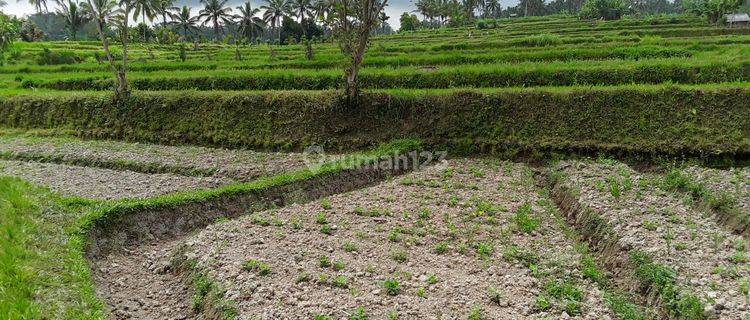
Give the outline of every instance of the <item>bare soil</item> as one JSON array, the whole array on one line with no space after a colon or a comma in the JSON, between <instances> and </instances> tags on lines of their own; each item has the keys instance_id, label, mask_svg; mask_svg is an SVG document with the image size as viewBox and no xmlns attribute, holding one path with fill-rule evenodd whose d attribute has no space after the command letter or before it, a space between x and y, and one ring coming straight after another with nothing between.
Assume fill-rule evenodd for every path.
<instances>
[{"instance_id":1,"label":"bare soil","mask_svg":"<svg viewBox=\"0 0 750 320\"><path fill-rule=\"evenodd\" d=\"M105 140L82 140L70 138L44 137L29 137L13 135L9 136L0 136L0 153L7 153L18 157L53 158L74 163L82 159L92 162L126 162L138 164L146 168L162 166L174 167L186 171L193 169L212 173L216 178L229 178L246 182L261 176L268 176L295 169L305 166L305 155L301 153L257 152L249 150L224 149L193 146L173 146Z\"/></svg>"},{"instance_id":2,"label":"bare soil","mask_svg":"<svg viewBox=\"0 0 750 320\"><path fill-rule=\"evenodd\" d=\"M618 235L621 248L650 253L657 262L672 268L677 272L677 282L701 299L707 306L704 313L711 318L726 319L748 319L750 297L747 293L747 282L750 275L747 252L748 242L741 236L732 234L721 227L709 213L697 211L691 204L692 200L688 194L666 192L658 187L664 176L657 174L641 174L624 164L616 162L563 161L555 168L566 175L564 185L578 192L578 200L599 213Z\"/></svg>"},{"instance_id":3,"label":"bare soil","mask_svg":"<svg viewBox=\"0 0 750 320\"><path fill-rule=\"evenodd\" d=\"M108 200L128 198L144 198L187 190L213 188L231 183L227 179L208 177L193 177L170 174L147 174L129 171L124 171L87 167L48 163L0 160L0 174L15 176L35 184L46 186L52 190L66 196L74 196L93 199Z\"/></svg>"},{"instance_id":4,"label":"bare soil","mask_svg":"<svg viewBox=\"0 0 750 320\"><path fill-rule=\"evenodd\" d=\"M330 197L324 201L286 207L212 225L185 243L184 258L193 260L226 290L225 298L235 305L242 319L295 319L326 315L336 319L347 318L359 308L374 320L396 315L401 319L465 319L471 314L489 319L534 319L545 318L608 319L612 317L600 289L582 276L579 253L565 234L555 215L554 205L535 186L530 169L522 164L485 160L452 160L445 166L436 166L372 187ZM262 274L260 264L269 267L269 274ZM385 284L388 280L398 282L389 289Z\"/></svg>"}]
</instances>

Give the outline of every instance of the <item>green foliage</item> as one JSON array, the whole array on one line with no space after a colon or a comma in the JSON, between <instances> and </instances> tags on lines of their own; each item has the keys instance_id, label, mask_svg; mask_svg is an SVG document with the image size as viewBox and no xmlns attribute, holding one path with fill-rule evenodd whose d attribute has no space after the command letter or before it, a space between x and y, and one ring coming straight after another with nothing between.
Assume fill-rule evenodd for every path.
<instances>
[{"instance_id":1,"label":"green foliage","mask_svg":"<svg viewBox=\"0 0 750 320\"><path fill-rule=\"evenodd\" d=\"M699 16L705 16L709 23L717 23L723 18L724 14L732 13L743 4L741 0L684 0L682 4L684 10Z\"/></svg>"},{"instance_id":2,"label":"green foliage","mask_svg":"<svg viewBox=\"0 0 750 320\"><path fill-rule=\"evenodd\" d=\"M616 20L620 19L625 14L628 12L628 7L625 1L621 0L586 0L579 13L579 16L584 19L593 19Z\"/></svg>"},{"instance_id":3,"label":"green foliage","mask_svg":"<svg viewBox=\"0 0 750 320\"><path fill-rule=\"evenodd\" d=\"M398 280L394 279L388 279L384 281L383 286L385 287L387 295L395 296L399 294L401 289Z\"/></svg>"},{"instance_id":4,"label":"green foliage","mask_svg":"<svg viewBox=\"0 0 750 320\"><path fill-rule=\"evenodd\" d=\"M535 217L532 211L531 204L527 202L519 207L513 217L513 221L514 221L518 230L524 233L530 233L534 231L539 227L540 223L539 219Z\"/></svg>"}]
</instances>

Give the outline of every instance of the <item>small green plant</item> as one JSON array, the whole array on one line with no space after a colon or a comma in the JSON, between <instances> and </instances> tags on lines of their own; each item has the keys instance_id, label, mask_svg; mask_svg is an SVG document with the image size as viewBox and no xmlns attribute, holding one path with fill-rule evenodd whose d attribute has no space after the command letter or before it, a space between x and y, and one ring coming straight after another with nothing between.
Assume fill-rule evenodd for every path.
<instances>
[{"instance_id":1,"label":"small green plant","mask_svg":"<svg viewBox=\"0 0 750 320\"><path fill-rule=\"evenodd\" d=\"M408 259L408 255L405 251L401 250L396 250L391 252L391 258L395 261L401 263L403 263L407 261Z\"/></svg>"},{"instance_id":2,"label":"small green plant","mask_svg":"<svg viewBox=\"0 0 750 320\"><path fill-rule=\"evenodd\" d=\"M326 198L326 199L321 200L320 204L323 209L326 210L330 210L332 207L332 205L329 199Z\"/></svg>"},{"instance_id":3,"label":"small green plant","mask_svg":"<svg viewBox=\"0 0 750 320\"><path fill-rule=\"evenodd\" d=\"M400 292L400 286L398 280L394 279L388 279L384 281L383 285L385 288L387 294L393 296L397 296Z\"/></svg>"},{"instance_id":4,"label":"small green plant","mask_svg":"<svg viewBox=\"0 0 750 320\"><path fill-rule=\"evenodd\" d=\"M489 287L488 290L488 295L491 302L498 304L500 304L503 298L503 294L500 291L493 287Z\"/></svg>"},{"instance_id":5,"label":"small green plant","mask_svg":"<svg viewBox=\"0 0 750 320\"><path fill-rule=\"evenodd\" d=\"M657 228L657 224L649 220L644 220L642 223L643 228L650 231L655 231Z\"/></svg>"},{"instance_id":6,"label":"small green plant","mask_svg":"<svg viewBox=\"0 0 750 320\"><path fill-rule=\"evenodd\" d=\"M320 229L320 232L327 235L331 235L333 232L332 228L327 224L323 225L322 225Z\"/></svg>"},{"instance_id":7,"label":"small green plant","mask_svg":"<svg viewBox=\"0 0 750 320\"><path fill-rule=\"evenodd\" d=\"M494 248L492 244L484 243L478 243L476 246L476 251L479 257L484 258L486 258L491 257L494 252Z\"/></svg>"},{"instance_id":8,"label":"small green plant","mask_svg":"<svg viewBox=\"0 0 750 320\"><path fill-rule=\"evenodd\" d=\"M437 244L436 245L434 251L435 253L439 254L443 254L447 252L448 250L448 244L445 242L441 242Z\"/></svg>"},{"instance_id":9,"label":"small green plant","mask_svg":"<svg viewBox=\"0 0 750 320\"><path fill-rule=\"evenodd\" d=\"M423 288L419 288L418 290L417 288L416 294L418 297L423 298L425 297L425 289Z\"/></svg>"},{"instance_id":10,"label":"small green plant","mask_svg":"<svg viewBox=\"0 0 750 320\"><path fill-rule=\"evenodd\" d=\"M296 277L295 282L299 284L300 283L307 282L311 279L309 279L309 275L306 273L302 273Z\"/></svg>"},{"instance_id":11,"label":"small green plant","mask_svg":"<svg viewBox=\"0 0 750 320\"><path fill-rule=\"evenodd\" d=\"M325 212L320 212L322 213L317 214L316 218L316 222L319 224L323 225L327 224L327 218Z\"/></svg>"},{"instance_id":12,"label":"small green plant","mask_svg":"<svg viewBox=\"0 0 750 320\"><path fill-rule=\"evenodd\" d=\"M314 320L332 320L334 319L329 316L325 315L316 315L314 318Z\"/></svg>"},{"instance_id":13,"label":"small green plant","mask_svg":"<svg viewBox=\"0 0 750 320\"><path fill-rule=\"evenodd\" d=\"M345 265L343 261L335 261L332 266L335 271L339 271L344 269L345 267Z\"/></svg>"},{"instance_id":14,"label":"small green plant","mask_svg":"<svg viewBox=\"0 0 750 320\"><path fill-rule=\"evenodd\" d=\"M266 264L254 259L251 259L247 261L242 265L242 270L246 271L257 272L259 275L264 276L268 275L272 272L271 271L270 267Z\"/></svg>"},{"instance_id":15,"label":"small green plant","mask_svg":"<svg viewBox=\"0 0 750 320\"><path fill-rule=\"evenodd\" d=\"M355 310L349 318L349 320L369 320L369 319L364 309L360 307Z\"/></svg>"},{"instance_id":16,"label":"small green plant","mask_svg":"<svg viewBox=\"0 0 750 320\"><path fill-rule=\"evenodd\" d=\"M352 242L348 241L345 241L342 246L342 249L346 252L351 252L358 251L358 249L357 245Z\"/></svg>"},{"instance_id":17,"label":"small green plant","mask_svg":"<svg viewBox=\"0 0 750 320\"><path fill-rule=\"evenodd\" d=\"M531 204L527 202L518 208L517 212L513 217L513 221L514 221L519 231L526 233L530 233L534 231L538 228L540 224L539 220L533 217L533 214Z\"/></svg>"},{"instance_id":18,"label":"small green plant","mask_svg":"<svg viewBox=\"0 0 750 320\"><path fill-rule=\"evenodd\" d=\"M331 283L334 287L340 288L344 288L348 287L348 278L342 275L341 275L334 278Z\"/></svg>"},{"instance_id":19,"label":"small green plant","mask_svg":"<svg viewBox=\"0 0 750 320\"><path fill-rule=\"evenodd\" d=\"M485 319L482 308L478 306L474 306L471 310L467 318L469 320L481 320Z\"/></svg>"},{"instance_id":20,"label":"small green plant","mask_svg":"<svg viewBox=\"0 0 750 320\"><path fill-rule=\"evenodd\" d=\"M437 283L438 281L438 279L436 275L434 274L430 274L427 279L427 283L431 285L433 285Z\"/></svg>"},{"instance_id":21,"label":"small green plant","mask_svg":"<svg viewBox=\"0 0 750 320\"><path fill-rule=\"evenodd\" d=\"M317 260L319 261L318 265L322 268L327 268L331 266L331 262L329 258L326 256L322 256Z\"/></svg>"}]
</instances>

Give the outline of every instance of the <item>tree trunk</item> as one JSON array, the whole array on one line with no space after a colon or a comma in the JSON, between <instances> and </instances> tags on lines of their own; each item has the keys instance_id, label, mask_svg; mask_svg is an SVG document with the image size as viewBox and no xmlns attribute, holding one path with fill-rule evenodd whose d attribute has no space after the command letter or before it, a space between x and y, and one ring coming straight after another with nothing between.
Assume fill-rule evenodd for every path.
<instances>
[{"instance_id":1,"label":"tree trunk","mask_svg":"<svg viewBox=\"0 0 750 320\"><path fill-rule=\"evenodd\" d=\"M214 25L214 27L215 41L219 42L219 27L218 22L215 18L213 23Z\"/></svg>"}]
</instances>

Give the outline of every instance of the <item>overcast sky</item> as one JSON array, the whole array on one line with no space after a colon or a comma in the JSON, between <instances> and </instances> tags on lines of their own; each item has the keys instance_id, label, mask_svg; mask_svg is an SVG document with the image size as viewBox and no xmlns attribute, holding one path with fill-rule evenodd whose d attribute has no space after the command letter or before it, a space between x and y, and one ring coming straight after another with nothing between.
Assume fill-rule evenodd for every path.
<instances>
[{"instance_id":1,"label":"overcast sky","mask_svg":"<svg viewBox=\"0 0 750 320\"><path fill-rule=\"evenodd\" d=\"M390 0L386 9L387 15L391 17L388 22L396 31L400 26L399 21L399 17L403 12L410 11L415 9L413 0ZM30 5L27 1L16 2L16 0L6 0L7 5L1 9L7 14L19 16L34 13L34 6ZM176 5L178 6L187 5L193 8L192 13L197 15L200 5L198 0L177 0ZM514 5L519 1L515 0L500 0L504 9L509 5ZM244 0L230 0L229 2L233 8L244 2ZM48 4L50 11L54 11L55 4L54 0L48 0ZM252 4L257 7L265 3L261 0L251 0Z\"/></svg>"}]
</instances>

